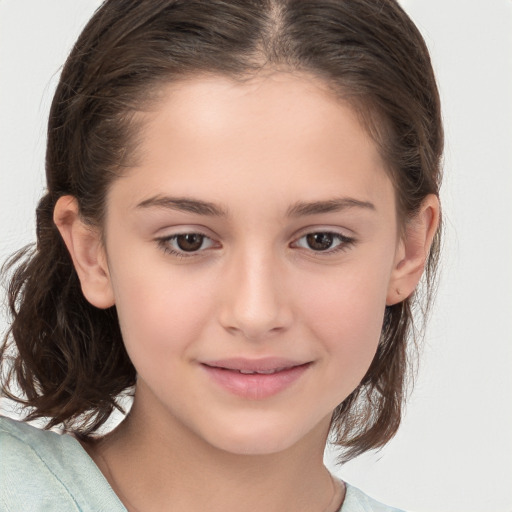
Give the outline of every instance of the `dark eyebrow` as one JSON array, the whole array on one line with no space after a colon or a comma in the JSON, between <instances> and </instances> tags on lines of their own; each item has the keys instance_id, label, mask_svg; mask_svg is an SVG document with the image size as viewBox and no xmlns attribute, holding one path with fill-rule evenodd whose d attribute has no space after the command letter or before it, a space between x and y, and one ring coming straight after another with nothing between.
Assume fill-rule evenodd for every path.
<instances>
[{"instance_id":1,"label":"dark eyebrow","mask_svg":"<svg viewBox=\"0 0 512 512\"><path fill-rule=\"evenodd\" d=\"M305 202L297 202L288 209L287 214L290 217L295 217L318 214L342 211L343 210L354 208L361 208L375 211L375 207L373 203L352 198L337 198L323 201Z\"/></svg>"},{"instance_id":2,"label":"dark eyebrow","mask_svg":"<svg viewBox=\"0 0 512 512\"><path fill-rule=\"evenodd\" d=\"M224 217L227 216L227 211L220 207L212 203L204 201L182 197L156 196L145 200L138 204L136 208L148 208L153 207L176 210L200 215Z\"/></svg>"}]
</instances>

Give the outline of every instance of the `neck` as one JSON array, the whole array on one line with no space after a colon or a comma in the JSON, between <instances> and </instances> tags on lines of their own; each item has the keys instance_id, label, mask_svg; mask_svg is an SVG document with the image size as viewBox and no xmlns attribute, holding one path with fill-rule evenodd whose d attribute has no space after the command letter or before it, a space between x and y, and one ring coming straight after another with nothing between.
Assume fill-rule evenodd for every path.
<instances>
[{"instance_id":1,"label":"neck","mask_svg":"<svg viewBox=\"0 0 512 512\"><path fill-rule=\"evenodd\" d=\"M333 482L323 463L323 453L329 425L328 419L303 438L299 443L281 452L262 455L242 455L230 453L212 446L179 424L167 421L161 423L153 422L148 428L147 412L136 400L131 413L115 431L86 448L126 507L131 512L176 510L222 512L226 510L236 510L240 512L253 512L263 510L270 512L285 511L332 512L338 508L342 499L341 490L333 486Z\"/></svg>"}]
</instances>

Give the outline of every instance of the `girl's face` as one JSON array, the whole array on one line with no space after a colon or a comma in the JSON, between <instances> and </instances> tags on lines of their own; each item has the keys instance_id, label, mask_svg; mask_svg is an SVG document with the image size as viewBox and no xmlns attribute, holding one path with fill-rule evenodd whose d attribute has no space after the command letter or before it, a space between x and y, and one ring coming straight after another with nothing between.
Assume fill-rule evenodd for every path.
<instances>
[{"instance_id":1,"label":"girl's face","mask_svg":"<svg viewBox=\"0 0 512 512\"><path fill-rule=\"evenodd\" d=\"M394 285L394 274L404 251L398 236L394 190L374 143L367 135L351 108L335 100L310 77L278 73L240 85L221 77L199 78L168 87L156 111L146 113L137 166L113 183L108 195L105 225L106 272L117 309L126 348L138 374L136 401L143 408L147 424L166 425L232 453L264 454L286 449L316 430L326 434L333 409L357 387L373 359L378 344L385 306Z\"/></svg>"}]
</instances>

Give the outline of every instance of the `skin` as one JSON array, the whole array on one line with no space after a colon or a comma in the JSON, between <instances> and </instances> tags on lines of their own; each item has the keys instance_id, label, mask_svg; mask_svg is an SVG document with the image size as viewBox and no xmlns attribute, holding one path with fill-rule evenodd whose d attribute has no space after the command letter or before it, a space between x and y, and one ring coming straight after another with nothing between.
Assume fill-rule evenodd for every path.
<instances>
[{"instance_id":1,"label":"skin","mask_svg":"<svg viewBox=\"0 0 512 512\"><path fill-rule=\"evenodd\" d=\"M103 236L81 222L75 200L69 195L58 200L54 218L70 251L86 297L96 307L116 306L126 347L138 374L134 405L128 418L111 434L86 448L130 510L326 511L334 491L322 459L332 411L355 389L369 367L377 348L385 306L400 301L412 293L420 277L439 216L437 198L428 195L417 217L408 223L405 238L400 238L393 187L378 151L349 106L333 98L315 78L278 72L240 85L220 76L198 78L166 88L155 110L141 115L144 127L136 165L110 187ZM240 397L219 386L204 368L204 362L235 357L257 360L274 356L308 364L306 370L289 387L269 397ZM205 237L201 249L182 255L174 236L197 232ZM332 246L324 251L312 248L306 234L332 232ZM218 212L185 212L183 199L206 202ZM339 489L332 510L337 510L344 495Z\"/></svg>"}]
</instances>

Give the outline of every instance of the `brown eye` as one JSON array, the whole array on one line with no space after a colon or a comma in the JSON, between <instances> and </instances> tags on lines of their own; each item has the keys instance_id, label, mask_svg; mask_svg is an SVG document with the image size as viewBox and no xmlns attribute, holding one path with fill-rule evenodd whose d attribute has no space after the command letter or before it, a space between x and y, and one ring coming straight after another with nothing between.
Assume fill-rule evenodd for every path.
<instances>
[{"instance_id":1,"label":"brown eye","mask_svg":"<svg viewBox=\"0 0 512 512\"><path fill-rule=\"evenodd\" d=\"M348 237L340 233L325 231L309 232L293 242L292 246L325 255L326 256L335 254L341 251L347 250L353 246L356 242L355 238Z\"/></svg>"},{"instance_id":2,"label":"brown eye","mask_svg":"<svg viewBox=\"0 0 512 512\"><path fill-rule=\"evenodd\" d=\"M166 253L180 258L197 256L205 252L206 250L220 247L220 245L212 239L204 234L191 232L192 233L184 233L158 238L156 240L158 246Z\"/></svg>"},{"instance_id":3,"label":"brown eye","mask_svg":"<svg viewBox=\"0 0 512 512\"><path fill-rule=\"evenodd\" d=\"M177 245L179 249L185 252L190 252L197 251L202 248L203 243L205 238L204 235L199 234L195 233L189 233L187 234L177 235L175 239Z\"/></svg>"},{"instance_id":4,"label":"brown eye","mask_svg":"<svg viewBox=\"0 0 512 512\"><path fill-rule=\"evenodd\" d=\"M333 245L334 239L334 235L331 233L325 233L319 232L317 233L311 233L306 236L306 241L309 248L315 251L324 251L328 249Z\"/></svg>"}]
</instances>

